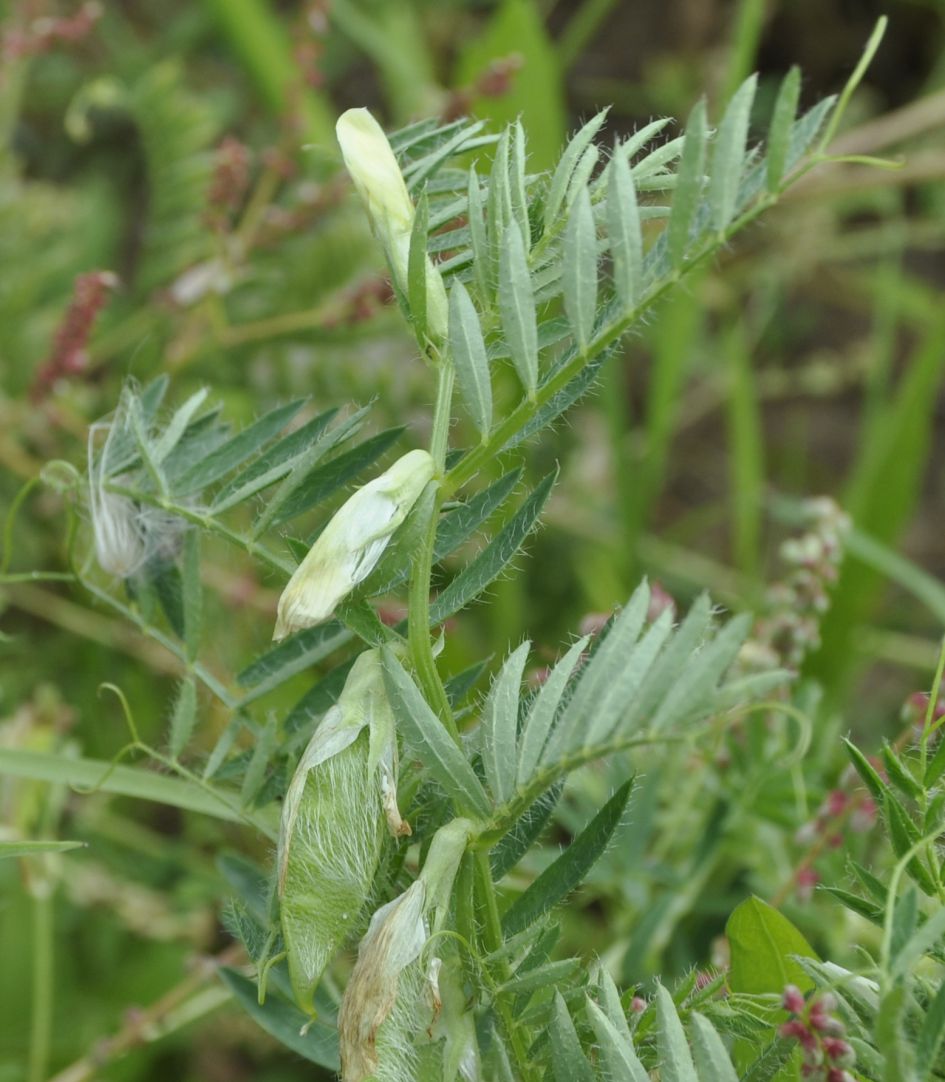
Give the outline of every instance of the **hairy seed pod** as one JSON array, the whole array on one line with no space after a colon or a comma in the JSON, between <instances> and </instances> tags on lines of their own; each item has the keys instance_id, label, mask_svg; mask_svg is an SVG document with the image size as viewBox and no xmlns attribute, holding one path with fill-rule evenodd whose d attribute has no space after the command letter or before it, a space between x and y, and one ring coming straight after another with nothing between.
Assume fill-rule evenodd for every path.
<instances>
[{"instance_id":1,"label":"hairy seed pod","mask_svg":"<svg viewBox=\"0 0 945 1082\"><path fill-rule=\"evenodd\" d=\"M356 658L338 701L325 716L305 750L289 786L283 806L278 853L278 888L282 926L294 994L302 1010L311 1011L313 993L321 974L359 916L372 885L380 856L385 823L392 836L410 835L410 827L401 817L396 801L397 759L393 716L386 692L379 652L370 649Z\"/></svg>"}]
</instances>

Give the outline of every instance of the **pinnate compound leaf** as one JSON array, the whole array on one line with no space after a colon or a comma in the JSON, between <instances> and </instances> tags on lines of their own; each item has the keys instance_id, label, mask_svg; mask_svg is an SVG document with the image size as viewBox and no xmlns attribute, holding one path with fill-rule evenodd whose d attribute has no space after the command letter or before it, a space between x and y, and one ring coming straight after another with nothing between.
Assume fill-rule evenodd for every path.
<instances>
[{"instance_id":1,"label":"pinnate compound leaf","mask_svg":"<svg viewBox=\"0 0 945 1082\"><path fill-rule=\"evenodd\" d=\"M450 349L456 370L456 376L463 403L479 433L484 438L488 435L492 422L492 396L489 364L478 314L462 282L457 280L452 284L449 305L449 337Z\"/></svg>"},{"instance_id":2,"label":"pinnate compound leaf","mask_svg":"<svg viewBox=\"0 0 945 1082\"><path fill-rule=\"evenodd\" d=\"M623 815L633 784L632 778L619 788L581 833L565 850L512 904L502 917L503 933L508 937L524 929L539 919L578 886L605 849Z\"/></svg>"},{"instance_id":3,"label":"pinnate compound leaf","mask_svg":"<svg viewBox=\"0 0 945 1082\"><path fill-rule=\"evenodd\" d=\"M803 991L813 988L813 983L793 956L816 959L816 954L799 930L777 910L759 898L753 896L745 900L732 912L726 925L726 933L731 949L731 964L727 983L732 992L748 994L781 994L786 984L794 984Z\"/></svg>"},{"instance_id":4,"label":"pinnate compound leaf","mask_svg":"<svg viewBox=\"0 0 945 1082\"><path fill-rule=\"evenodd\" d=\"M427 704L413 680L390 649L385 646L382 650L385 680L397 724L409 745L449 796L460 804L462 808L482 817L489 815L490 803L482 785L462 751Z\"/></svg>"}]
</instances>

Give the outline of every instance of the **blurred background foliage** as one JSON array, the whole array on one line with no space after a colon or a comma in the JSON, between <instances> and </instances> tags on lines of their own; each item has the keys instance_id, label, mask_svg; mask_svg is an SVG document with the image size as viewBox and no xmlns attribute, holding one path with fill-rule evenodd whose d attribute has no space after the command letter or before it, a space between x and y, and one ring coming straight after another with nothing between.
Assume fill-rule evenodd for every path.
<instances>
[{"instance_id":1,"label":"blurred background foliage","mask_svg":"<svg viewBox=\"0 0 945 1082\"><path fill-rule=\"evenodd\" d=\"M495 588L492 604L462 615L450 632L446 659L453 672L528 635L549 658L584 619L612 608L645 573L684 609L704 587L730 609L777 607L766 586L791 574L779 545L798 528L798 500L830 495L853 517L854 533L806 672L822 688L807 779L810 819L841 771L836 735L851 729L867 749L901 734L900 705L929 682L945 614L936 580L945 577L945 312L940 299L945 277L945 9L939 0L550 0L337 0L309 3L244 0L69 5L30 0L0 5L0 498L5 507L50 458L83 465L87 426L114 408L122 381L170 374L172 405L210 384L236 428L290 397L311 395L313 412L334 405L371 403L375 430L408 423L403 449L424 438L432 389L385 285L382 262L340 173L332 123L343 107L367 104L393 128L423 115L524 118L534 170L548 168L578 121L610 103L607 131L617 136L658 115L684 116L704 91L713 115L747 73L758 69L757 130L768 120L778 82L792 63L802 67L805 104L841 88L878 14L890 15L889 33L848 114L838 149L902 159L894 171L851 164L815 170L780 206L655 313L605 373L602 387L523 460L533 480L559 461L562 477L529 559ZM68 819L68 837L95 838L92 852L58 860L52 1067L79 1061L70 1077L292 1080L312 1075L234 1010L217 1011L227 993L201 977L195 957L227 947L216 917L222 882L212 859L222 846L247 847L237 828L101 795L85 797L7 778L0 788L3 821L29 833ZM794 907L796 920L827 955L848 949L843 916L813 919L796 873L797 777L745 796L742 833L719 831L726 763L692 765L693 790L668 808L657 781L674 766L656 761L634 798L633 828L596 871L569 920L575 942L619 957L626 981L707 964L726 915L749 888ZM118 704L96 690L106 680L122 686L144 738L160 744L173 697L176 663L157 645L66 586L21 580L2 586L4 625L0 745L71 750L109 760L126 740ZM0 872L0 1080L25 1078L35 946L24 933L40 884L8 860ZM231 673L267 644L279 583L225 549L203 568L211 589L212 664ZM62 568L62 501L51 488L32 492L6 553L12 572ZM604 769L561 805L560 840L609 792ZM131 1005L160 1003L189 967L195 983L157 1013L166 1040ZM264 702L275 717L299 697L298 683ZM200 719L210 747L220 720ZM638 915L655 914L642 935Z\"/></svg>"}]
</instances>

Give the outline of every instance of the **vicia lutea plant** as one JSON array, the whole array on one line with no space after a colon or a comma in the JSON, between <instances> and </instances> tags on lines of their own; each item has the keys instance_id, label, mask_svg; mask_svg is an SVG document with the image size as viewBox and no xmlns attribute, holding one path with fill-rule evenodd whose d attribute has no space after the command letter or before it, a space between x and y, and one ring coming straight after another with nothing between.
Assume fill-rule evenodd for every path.
<instances>
[{"instance_id":1,"label":"vicia lutea plant","mask_svg":"<svg viewBox=\"0 0 945 1082\"><path fill-rule=\"evenodd\" d=\"M387 138L366 110L350 110L337 123L340 149L436 388L429 444L377 467L399 432L359 437L367 412L306 414L304 401L277 406L241 433L231 434L197 393L165 420L160 411L167 380L126 391L102 449L91 448L89 506L100 567L126 581L118 588L87 563L75 572L100 603L127 614L177 656L185 672L163 762L199 783L201 806L274 836L273 820L281 817L268 905L231 874L237 896L227 918L268 990L260 1004L233 973L228 983L262 1024L284 1038L291 1018L292 1048L350 1081L497 1079L531 1082L552 1077L645 1079L664 1045L637 1041L611 977L588 980L589 960L554 958L554 911L608 848L633 788L631 748L695 737L706 723L771 691L786 673L729 674L751 622L738 616L718 627L710 602L699 598L676 626L671 611L653 612L644 582L597 637L574 641L536 688L525 679L531 648L523 643L499 664L490 688L480 686L488 661L463 673L446 673L437 648L445 627L505 571L537 523L555 477L519 498L522 469L494 469L589 390L601 366L645 312L773 202L790 182L819 160L839 118L829 99L798 115L799 75L790 73L777 96L763 147L748 149L756 80L744 83L713 127L699 102L680 135L652 145L669 121L657 120L605 151L594 142L607 115L591 118L567 145L550 176L528 172L525 130L516 122L495 138L480 123L424 121ZM229 681L201 659L200 541L204 536L238 547L282 584L272 646ZM541 836L573 771L610 756L617 789L562 853L521 863ZM715 1058L714 1079L735 1077L714 1019L698 1015L686 1031L667 992L659 995L657 1025L673 1036L673 1055ZM189 764L203 693L231 719L201 765ZM138 527L150 514L177 524L158 547ZM377 601L404 590L407 606L385 622ZM467 555L462 565L433 589L435 569L450 555ZM332 515L323 505L342 484L355 489ZM311 678L294 705L283 706L304 672ZM259 712L264 698L279 690L282 707Z\"/></svg>"}]
</instances>

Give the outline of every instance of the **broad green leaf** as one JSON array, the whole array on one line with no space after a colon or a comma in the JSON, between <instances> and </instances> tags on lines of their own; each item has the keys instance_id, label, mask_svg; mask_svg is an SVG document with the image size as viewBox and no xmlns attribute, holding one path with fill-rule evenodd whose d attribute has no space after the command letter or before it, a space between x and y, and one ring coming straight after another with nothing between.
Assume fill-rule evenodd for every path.
<instances>
[{"instance_id":1,"label":"broad green leaf","mask_svg":"<svg viewBox=\"0 0 945 1082\"><path fill-rule=\"evenodd\" d=\"M752 74L741 86L731 99L714 140L709 188L709 200L714 227L719 234L724 234L735 214L745 155L750 115L757 85L757 75Z\"/></svg>"},{"instance_id":2,"label":"broad green leaf","mask_svg":"<svg viewBox=\"0 0 945 1082\"><path fill-rule=\"evenodd\" d=\"M235 792L220 788L204 787L192 781L170 777L145 769L112 764L104 761L0 747L0 775L20 777L123 795L176 807L226 820L239 821L243 818L238 809Z\"/></svg>"},{"instance_id":3,"label":"broad green leaf","mask_svg":"<svg viewBox=\"0 0 945 1082\"><path fill-rule=\"evenodd\" d=\"M662 984L657 984L655 995L657 1038L661 1082L699 1082L699 1080L681 1021L671 995Z\"/></svg>"},{"instance_id":4,"label":"broad green leaf","mask_svg":"<svg viewBox=\"0 0 945 1082\"><path fill-rule=\"evenodd\" d=\"M566 689L578 663L590 640L589 634L576 641L549 674L536 695L529 709L521 737L517 773L518 786L526 785L536 770L554 723Z\"/></svg>"},{"instance_id":5,"label":"broad green leaf","mask_svg":"<svg viewBox=\"0 0 945 1082\"><path fill-rule=\"evenodd\" d=\"M398 440L405 426L397 426L388 429L366 440L309 473L300 475L292 486L283 494L281 490L275 494L260 521L265 521L266 526L279 525L303 513L322 501L339 488L355 479L363 470L372 465ZM254 533L258 536L261 530L258 522L254 527ZM283 484L293 480L294 472Z\"/></svg>"},{"instance_id":6,"label":"broad green leaf","mask_svg":"<svg viewBox=\"0 0 945 1082\"><path fill-rule=\"evenodd\" d=\"M788 919L761 899L754 896L745 900L732 912L726 925L726 934L731 948L731 962L727 984L732 992L748 994L780 994L787 984L793 984L805 991L813 987L812 981L792 956L800 956L816 959L816 955L804 937Z\"/></svg>"},{"instance_id":7,"label":"broad green leaf","mask_svg":"<svg viewBox=\"0 0 945 1082\"><path fill-rule=\"evenodd\" d=\"M707 136L705 99L700 99L690 114L687 124L670 218L667 227L667 253L670 265L677 269L682 263L689 245L690 233L699 201L704 177L705 159L705 148Z\"/></svg>"},{"instance_id":8,"label":"broad green leaf","mask_svg":"<svg viewBox=\"0 0 945 1082\"><path fill-rule=\"evenodd\" d=\"M537 522L554 482L556 474L549 474L528 497L516 513L479 555L437 596L430 609L431 626L436 626L458 611L484 591L514 557Z\"/></svg>"},{"instance_id":9,"label":"broad green leaf","mask_svg":"<svg viewBox=\"0 0 945 1082\"><path fill-rule=\"evenodd\" d=\"M643 244L640 218L635 186L630 168L624 155L616 152L609 168L610 173L607 191L607 217L608 239L613 265L614 282L616 294L625 310L632 310L639 301L643 291Z\"/></svg>"},{"instance_id":10,"label":"broad green leaf","mask_svg":"<svg viewBox=\"0 0 945 1082\"><path fill-rule=\"evenodd\" d=\"M538 346L535 298L522 235L517 225L513 224L503 233L499 259L499 289L498 302L502 325L513 363L528 398L534 398L538 379Z\"/></svg>"},{"instance_id":11,"label":"broad green leaf","mask_svg":"<svg viewBox=\"0 0 945 1082\"><path fill-rule=\"evenodd\" d=\"M596 233L593 212L587 186L582 186L572 205L565 230L563 280L564 306L579 348L584 351L592 339L597 307L597 254Z\"/></svg>"},{"instance_id":12,"label":"broad green leaf","mask_svg":"<svg viewBox=\"0 0 945 1082\"><path fill-rule=\"evenodd\" d=\"M789 145L800 95L801 78L799 68L794 65L782 81L775 104L768 135L766 174L766 183L769 193L778 191L785 174Z\"/></svg>"},{"instance_id":13,"label":"broad green leaf","mask_svg":"<svg viewBox=\"0 0 945 1082\"><path fill-rule=\"evenodd\" d=\"M693 1057L697 1070L699 1082L738 1082L738 1077L725 1046L719 1034L709 1020L699 1013L692 1011L689 1020Z\"/></svg>"},{"instance_id":14,"label":"broad green leaf","mask_svg":"<svg viewBox=\"0 0 945 1082\"><path fill-rule=\"evenodd\" d=\"M629 1032L620 1032L611 1020L589 996L586 1002L586 1010L598 1043L602 1060L607 1072L606 1077L612 1082L650 1082L650 1077L635 1052Z\"/></svg>"},{"instance_id":15,"label":"broad green leaf","mask_svg":"<svg viewBox=\"0 0 945 1082\"><path fill-rule=\"evenodd\" d=\"M384 646L382 654L386 684L397 724L407 742L449 796L465 810L480 816L487 816L490 811L490 803L481 783L463 753L427 704L416 685L391 650Z\"/></svg>"},{"instance_id":16,"label":"broad green leaf","mask_svg":"<svg viewBox=\"0 0 945 1082\"><path fill-rule=\"evenodd\" d=\"M169 745L172 758L177 758L190 741L196 721L197 701L196 684L193 676L187 675L180 684L171 719Z\"/></svg>"},{"instance_id":17,"label":"broad green leaf","mask_svg":"<svg viewBox=\"0 0 945 1082\"><path fill-rule=\"evenodd\" d=\"M483 439L487 437L492 425L492 396L489 364L478 314L462 282L455 280L451 288L449 310L449 342L461 398L473 422Z\"/></svg>"},{"instance_id":18,"label":"broad green leaf","mask_svg":"<svg viewBox=\"0 0 945 1082\"><path fill-rule=\"evenodd\" d=\"M502 918L503 933L507 936L514 935L539 919L577 887L604 851L623 814L633 783L632 779L622 785L585 828L564 851L508 908Z\"/></svg>"},{"instance_id":19,"label":"broad green leaf","mask_svg":"<svg viewBox=\"0 0 945 1082\"><path fill-rule=\"evenodd\" d=\"M83 848L88 844L81 841L51 840L24 840L20 841L0 840L0 860L25 857L35 855L64 852L79 848Z\"/></svg>"},{"instance_id":20,"label":"broad green leaf","mask_svg":"<svg viewBox=\"0 0 945 1082\"><path fill-rule=\"evenodd\" d=\"M429 211L429 203L425 192L417 203L409 244L407 278L407 299L410 315L418 341L423 341L427 331L427 242Z\"/></svg>"},{"instance_id":21,"label":"broad green leaf","mask_svg":"<svg viewBox=\"0 0 945 1082\"><path fill-rule=\"evenodd\" d=\"M544 224L546 232L554 227L570 186L572 175L578 162L604 123L609 110L605 108L592 117L572 138L562 153L551 179L544 207Z\"/></svg>"},{"instance_id":22,"label":"broad green leaf","mask_svg":"<svg viewBox=\"0 0 945 1082\"><path fill-rule=\"evenodd\" d=\"M305 1059L333 1071L340 1070L337 1028L321 1017L312 1020L289 1002L273 995L268 996L264 1004L259 1005L257 985L235 970L224 967L219 970L221 979L233 994L235 999L256 1022L281 1044ZM320 1001L319 1008L320 1016L325 1008Z\"/></svg>"},{"instance_id":23,"label":"broad green leaf","mask_svg":"<svg viewBox=\"0 0 945 1082\"><path fill-rule=\"evenodd\" d=\"M497 881L501 880L518 862L533 845L549 820L562 791L563 783L558 783L536 800L531 805L490 851L490 862L493 878Z\"/></svg>"},{"instance_id":24,"label":"broad green leaf","mask_svg":"<svg viewBox=\"0 0 945 1082\"><path fill-rule=\"evenodd\" d=\"M558 1082L594 1082L594 1073L583 1051L566 1003L560 992L555 991L553 1016L550 1028L550 1037L553 1054L552 1061L554 1079Z\"/></svg>"},{"instance_id":25,"label":"broad green leaf","mask_svg":"<svg viewBox=\"0 0 945 1082\"><path fill-rule=\"evenodd\" d=\"M529 654L530 643L525 641L506 660L490 691L482 714L482 757L488 783L498 803L503 804L511 798L515 783L518 711L522 678Z\"/></svg>"},{"instance_id":26,"label":"broad green leaf","mask_svg":"<svg viewBox=\"0 0 945 1082\"><path fill-rule=\"evenodd\" d=\"M305 399L300 399L271 410L246 428L229 439L208 456L195 462L175 483L175 493L183 495L198 491L219 480L237 468L278 434L296 415L305 403Z\"/></svg>"}]
</instances>

